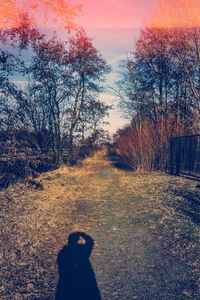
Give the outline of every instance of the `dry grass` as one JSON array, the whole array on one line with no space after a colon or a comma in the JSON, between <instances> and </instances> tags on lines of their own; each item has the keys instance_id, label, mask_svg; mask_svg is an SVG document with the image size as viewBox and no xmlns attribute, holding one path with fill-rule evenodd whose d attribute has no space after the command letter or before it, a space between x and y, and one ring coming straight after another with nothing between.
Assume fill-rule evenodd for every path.
<instances>
[{"instance_id":1,"label":"dry grass","mask_svg":"<svg viewBox=\"0 0 200 300\"><path fill-rule=\"evenodd\" d=\"M111 277L115 272L115 268L119 268L119 274L127 273L131 276L136 276L135 281L141 280L141 285L137 288L138 292L146 294L142 289L143 283L152 285L152 277L149 265L162 265L163 256L158 256L158 263L148 261L150 255L154 258L152 247L159 248L158 253L164 251L166 257L171 257L182 266L186 265L196 286L199 278L198 250L199 230L199 189L194 181L165 175L161 173L141 174L136 174L114 168L108 159L106 149L97 153L92 158L88 158L74 167L68 167L64 166L57 170L46 173L37 178L37 185L20 183L11 186L6 190L0 192L2 210L1 222L3 246L2 261L2 272L1 299L53 299L57 280L56 256L63 245L68 234L74 231L85 231L95 238L95 248L92 259L96 268L103 299L140 299L136 291L126 295L122 294L123 288L116 290L115 279ZM170 299L196 299L197 288L187 286L179 291L179 298ZM146 279L138 273L130 275L130 264L136 264L137 260L144 262L144 273L149 272ZM128 259L132 251L134 259L127 263L127 271L120 267L120 259ZM110 262L107 261L110 247L116 251L110 258ZM121 258L117 251L124 251L126 247L126 254ZM167 298L166 286L160 288ZM154 284L159 286L161 282L157 278ZM153 273L157 274L158 270L156 268ZM170 280L166 285L171 285ZM109 279L110 285L106 284Z\"/></svg>"}]
</instances>

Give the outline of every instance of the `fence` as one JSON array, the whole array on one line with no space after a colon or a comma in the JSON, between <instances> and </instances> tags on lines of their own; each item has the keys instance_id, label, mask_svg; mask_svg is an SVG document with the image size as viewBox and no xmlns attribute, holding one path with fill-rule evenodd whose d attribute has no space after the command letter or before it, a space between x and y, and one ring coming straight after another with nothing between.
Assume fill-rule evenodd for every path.
<instances>
[{"instance_id":1,"label":"fence","mask_svg":"<svg viewBox=\"0 0 200 300\"><path fill-rule=\"evenodd\" d=\"M195 135L191 136L185 136L175 137L170 139L170 170L171 174L180 175L180 174L184 174L192 176L200 176L200 135Z\"/></svg>"}]
</instances>

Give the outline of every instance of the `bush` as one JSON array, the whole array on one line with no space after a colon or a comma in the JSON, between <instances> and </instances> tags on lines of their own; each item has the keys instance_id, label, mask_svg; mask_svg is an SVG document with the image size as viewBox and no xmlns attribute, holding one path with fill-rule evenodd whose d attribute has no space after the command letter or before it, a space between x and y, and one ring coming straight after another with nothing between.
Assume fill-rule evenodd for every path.
<instances>
[{"instance_id":1,"label":"bush","mask_svg":"<svg viewBox=\"0 0 200 300\"><path fill-rule=\"evenodd\" d=\"M163 118L156 122L145 121L138 125L130 125L118 131L114 138L114 151L119 159L121 164L136 171L143 170L141 171L162 170L166 170L169 158L169 139L174 136L190 134L191 130L187 129L183 124L176 123L171 119L167 118Z\"/></svg>"}]
</instances>

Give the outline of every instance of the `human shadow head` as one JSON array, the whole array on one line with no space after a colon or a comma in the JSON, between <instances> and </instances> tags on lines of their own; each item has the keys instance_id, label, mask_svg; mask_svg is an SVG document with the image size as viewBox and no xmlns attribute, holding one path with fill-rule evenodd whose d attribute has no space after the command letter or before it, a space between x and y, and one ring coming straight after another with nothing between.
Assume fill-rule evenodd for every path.
<instances>
[{"instance_id":1,"label":"human shadow head","mask_svg":"<svg viewBox=\"0 0 200 300\"><path fill-rule=\"evenodd\" d=\"M81 244L81 237L83 241L84 240L84 244L86 245L88 245L92 243L93 245L93 239L88 235L83 232L75 232L71 233L68 237L68 245L78 245L83 244L82 242Z\"/></svg>"},{"instance_id":2,"label":"human shadow head","mask_svg":"<svg viewBox=\"0 0 200 300\"><path fill-rule=\"evenodd\" d=\"M71 233L68 238L68 244L73 245L77 244L80 239L80 232L73 232L75 233Z\"/></svg>"},{"instance_id":3,"label":"human shadow head","mask_svg":"<svg viewBox=\"0 0 200 300\"><path fill-rule=\"evenodd\" d=\"M94 244L94 240L88 235L83 232L72 232L68 237L68 243L62 249L59 253L57 259L59 273L59 277L56 294L56 300L61 299L71 299L76 300L80 299L97 300L101 299L99 291L97 285L94 271L91 264L89 260Z\"/></svg>"}]
</instances>

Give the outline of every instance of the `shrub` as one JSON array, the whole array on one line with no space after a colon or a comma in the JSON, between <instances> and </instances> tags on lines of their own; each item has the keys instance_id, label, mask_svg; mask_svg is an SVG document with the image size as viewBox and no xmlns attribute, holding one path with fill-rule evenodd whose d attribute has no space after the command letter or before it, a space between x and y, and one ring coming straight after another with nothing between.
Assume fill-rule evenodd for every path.
<instances>
[{"instance_id":1,"label":"shrub","mask_svg":"<svg viewBox=\"0 0 200 300\"><path fill-rule=\"evenodd\" d=\"M179 123L175 123L172 119L166 118L162 118L156 122L149 121L145 121L138 125L130 125L118 131L114 138L114 152L118 155L121 164L136 171L142 170L144 171L148 171L160 169L163 170L167 168L169 152L169 139L174 136L181 135L185 135L191 133L191 129L187 129L184 125Z\"/></svg>"}]
</instances>

